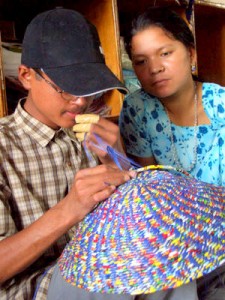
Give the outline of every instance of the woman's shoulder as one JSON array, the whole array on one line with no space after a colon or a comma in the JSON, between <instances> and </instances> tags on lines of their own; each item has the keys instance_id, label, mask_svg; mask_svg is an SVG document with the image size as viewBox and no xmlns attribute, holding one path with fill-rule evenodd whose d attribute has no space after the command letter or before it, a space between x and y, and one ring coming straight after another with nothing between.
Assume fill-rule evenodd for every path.
<instances>
[{"instance_id":1,"label":"woman's shoulder","mask_svg":"<svg viewBox=\"0 0 225 300\"><path fill-rule=\"evenodd\" d=\"M202 85L202 89L204 99L205 98L212 96L218 96L225 97L225 87L220 85L216 83L204 82Z\"/></svg>"},{"instance_id":2,"label":"woman's shoulder","mask_svg":"<svg viewBox=\"0 0 225 300\"><path fill-rule=\"evenodd\" d=\"M147 126L146 124L149 123L158 118L158 117L161 113L162 107L160 111L159 107L163 106L162 105L159 100L155 97L147 93L142 89L141 89L132 93L125 98L123 103L123 107L120 113L120 122L121 122L126 119L132 119L132 122L137 122L135 123L143 122Z\"/></svg>"},{"instance_id":3,"label":"woman's shoulder","mask_svg":"<svg viewBox=\"0 0 225 300\"><path fill-rule=\"evenodd\" d=\"M129 95L125 97L123 105L125 107L129 106L130 107L144 107L148 109L151 107L153 107L158 104L158 99L155 97L147 93L142 89L139 89L134 92L130 93Z\"/></svg>"},{"instance_id":4,"label":"woman's shoulder","mask_svg":"<svg viewBox=\"0 0 225 300\"><path fill-rule=\"evenodd\" d=\"M222 86L216 83L212 83L206 82L202 84L202 99L204 108L208 114L211 118L222 118L224 121L225 113L225 87Z\"/></svg>"},{"instance_id":5,"label":"woman's shoulder","mask_svg":"<svg viewBox=\"0 0 225 300\"><path fill-rule=\"evenodd\" d=\"M155 97L151 95L146 92L141 88L129 94L125 97L125 99L129 99L138 98L143 101L151 99L154 99Z\"/></svg>"}]
</instances>

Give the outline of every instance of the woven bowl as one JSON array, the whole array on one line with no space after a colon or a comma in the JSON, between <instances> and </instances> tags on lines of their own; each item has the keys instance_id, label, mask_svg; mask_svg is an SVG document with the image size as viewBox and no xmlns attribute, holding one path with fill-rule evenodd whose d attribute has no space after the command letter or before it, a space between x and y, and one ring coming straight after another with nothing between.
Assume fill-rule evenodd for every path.
<instances>
[{"instance_id":1,"label":"woven bowl","mask_svg":"<svg viewBox=\"0 0 225 300\"><path fill-rule=\"evenodd\" d=\"M146 171L141 173L135 178L120 186L109 199L103 202L81 222L75 235L63 252L59 260L59 265L61 273L65 280L75 286L92 292L111 293L121 294L126 293L134 295L139 294L146 294L170 288L175 288L194 280L214 270L225 262L225 188L201 182L191 178L173 174L166 171Z\"/></svg>"}]
</instances>

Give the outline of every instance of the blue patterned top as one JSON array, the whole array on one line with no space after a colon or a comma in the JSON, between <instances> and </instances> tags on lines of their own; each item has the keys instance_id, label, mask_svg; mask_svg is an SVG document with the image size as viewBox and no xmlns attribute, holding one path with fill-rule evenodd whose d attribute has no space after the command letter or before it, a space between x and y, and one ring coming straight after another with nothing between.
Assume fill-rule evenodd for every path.
<instances>
[{"instance_id":1,"label":"blue patterned top","mask_svg":"<svg viewBox=\"0 0 225 300\"><path fill-rule=\"evenodd\" d=\"M158 164L176 166L171 148L170 130L169 119L160 101L155 97L148 94L141 89L125 98L119 121L120 128L122 136L126 145L127 153L140 157L149 157L154 156ZM197 126L197 136L198 140L197 149L197 162L191 173L196 178L200 180L218 185L225 185L225 87L212 83L203 83L202 88L202 101L205 112L210 120L211 124ZM195 144L194 131L194 127L178 126L172 123L171 127L178 156L184 168L189 168L194 158L194 150Z\"/></svg>"}]
</instances>

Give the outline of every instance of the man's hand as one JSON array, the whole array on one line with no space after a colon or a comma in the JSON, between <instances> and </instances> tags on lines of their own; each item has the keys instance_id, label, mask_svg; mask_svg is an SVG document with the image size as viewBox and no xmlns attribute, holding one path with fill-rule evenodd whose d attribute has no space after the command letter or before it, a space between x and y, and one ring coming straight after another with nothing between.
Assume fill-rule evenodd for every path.
<instances>
[{"instance_id":1,"label":"man's hand","mask_svg":"<svg viewBox=\"0 0 225 300\"><path fill-rule=\"evenodd\" d=\"M115 166L115 163L107 152L105 148L106 147L101 147L101 143L99 144L96 138L96 135L102 141L104 145L108 145L109 146L118 152L125 157L126 157L122 144L121 139L119 128L117 125L110 121L104 118L100 118L98 122L91 125L89 133L85 141L86 145L90 151L94 152L98 157L102 164L110 164Z\"/></svg>"},{"instance_id":2,"label":"man's hand","mask_svg":"<svg viewBox=\"0 0 225 300\"><path fill-rule=\"evenodd\" d=\"M108 198L115 190L117 186L122 184L126 182L132 178L136 176L135 171L122 171L117 168L107 165L101 165L96 167L80 170L76 175L71 189L68 195L63 199L69 203L68 210L69 208L68 215L74 214L73 215L74 220L71 222L76 222L82 220L85 216L88 213L100 202Z\"/></svg>"}]
</instances>

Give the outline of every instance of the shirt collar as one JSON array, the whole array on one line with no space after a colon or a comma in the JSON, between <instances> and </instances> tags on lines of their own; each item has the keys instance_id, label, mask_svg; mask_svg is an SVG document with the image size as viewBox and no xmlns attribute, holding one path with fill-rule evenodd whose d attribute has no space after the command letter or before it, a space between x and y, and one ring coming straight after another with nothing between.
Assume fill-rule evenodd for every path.
<instances>
[{"instance_id":1,"label":"shirt collar","mask_svg":"<svg viewBox=\"0 0 225 300\"><path fill-rule=\"evenodd\" d=\"M54 138L55 134L59 132L64 130L60 128L59 130L54 130L36 119L30 115L23 109L23 105L25 101L24 97L23 99L21 99L14 113L15 119L16 124L21 128L38 143L43 147L47 146L50 141Z\"/></svg>"}]
</instances>

